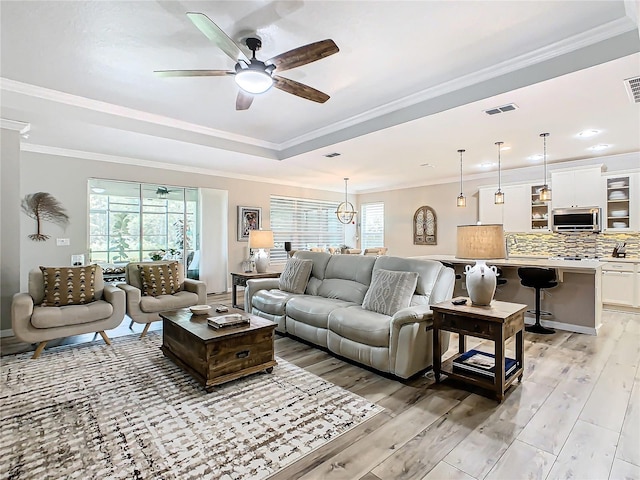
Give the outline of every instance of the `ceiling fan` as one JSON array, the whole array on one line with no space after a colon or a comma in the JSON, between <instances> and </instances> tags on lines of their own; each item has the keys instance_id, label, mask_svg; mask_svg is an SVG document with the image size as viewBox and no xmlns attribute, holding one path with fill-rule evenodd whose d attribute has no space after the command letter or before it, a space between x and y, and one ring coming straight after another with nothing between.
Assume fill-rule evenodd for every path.
<instances>
[{"instance_id":1,"label":"ceiling fan","mask_svg":"<svg viewBox=\"0 0 640 480\"><path fill-rule=\"evenodd\" d=\"M299 82L273 74L310 63L331 55L337 53L339 49L332 39L327 39L302 46L276 56L264 62L257 59L255 55L256 51L260 49L262 44L259 38L251 37L246 39L245 44L253 54L251 60L244 54L238 45L203 13L186 13L189 18L199 30L233 60L237 62L234 70L161 70L153 72L162 77L226 76L231 74L240 88L236 101L236 110L247 110L252 103L254 95L264 93L273 86L288 93L319 103L324 103L330 98L327 94Z\"/></svg>"}]
</instances>

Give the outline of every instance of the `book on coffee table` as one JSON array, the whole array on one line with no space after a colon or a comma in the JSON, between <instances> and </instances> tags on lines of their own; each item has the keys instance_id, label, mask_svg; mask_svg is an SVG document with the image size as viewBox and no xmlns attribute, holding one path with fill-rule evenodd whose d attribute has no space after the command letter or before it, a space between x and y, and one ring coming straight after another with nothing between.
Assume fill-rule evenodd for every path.
<instances>
[{"instance_id":1,"label":"book on coffee table","mask_svg":"<svg viewBox=\"0 0 640 480\"><path fill-rule=\"evenodd\" d=\"M476 374L493 379L495 376L495 358L493 354L487 353L471 349L453 360L453 369ZM516 370L517 366L516 360L509 358L505 358L505 377L507 377Z\"/></svg>"},{"instance_id":2,"label":"book on coffee table","mask_svg":"<svg viewBox=\"0 0 640 480\"><path fill-rule=\"evenodd\" d=\"M207 319L208 325L214 328L219 328L237 326L245 325L250 324L250 318L241 314L230 314L214 317L210 317Z\"/></svg>"}]
</instances>

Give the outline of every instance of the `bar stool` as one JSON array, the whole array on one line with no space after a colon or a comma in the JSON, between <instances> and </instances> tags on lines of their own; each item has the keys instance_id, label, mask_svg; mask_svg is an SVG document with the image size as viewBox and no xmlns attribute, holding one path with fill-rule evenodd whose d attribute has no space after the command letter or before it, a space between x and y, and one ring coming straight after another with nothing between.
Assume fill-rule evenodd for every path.
<instances>
[{"instance_id":1,"label":"bar stool","mask_svg":"<svg viewBox=\"0 0 640 480\"><path fill-rule=\"evenodd\" d=\"M521 280L521 284L524 286L535 288L535 316L536 320L534 325L529 325L525 327L525 331L541 334L553 334L556 330L545 327L540 324L540 314L551 314L548 312L541 312L540 305L541 289L550 288L557 286L555 269L534 267L519 267L518 274Z\"/></svg>"}]
</instances>

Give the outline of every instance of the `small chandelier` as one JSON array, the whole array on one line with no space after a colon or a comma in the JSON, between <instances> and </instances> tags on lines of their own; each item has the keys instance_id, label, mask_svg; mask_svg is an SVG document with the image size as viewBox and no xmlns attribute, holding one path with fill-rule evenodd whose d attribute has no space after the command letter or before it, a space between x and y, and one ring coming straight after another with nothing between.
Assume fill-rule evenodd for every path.
<instances>
[{"instance_id":1,"label":"small chandelier","mask_svg":"<svg viewBox=\"0 0 640 480\"><path fill-rule=\"evenodd\" d=\"M548 186L547 182L546 159L547 156L546 151L546 139L551 134L547 133L542 133L538 136L543 137L543 142L544 148L543 152L544 172L544 183L543 187L539 190L539 197L540 201L546 202L551 201L552 197L551 194L551 190Z\"/></svg>"},{"instance_id":2,"label":"small chandelier","mask_svg":"<svg viewBox=\"0 0 640 480\"><path fill-rule=\"evenodd\" d=\"M504 142L496 142L495 144L498 148L498 177L499 183L497 192L494 195L494 204L504 204L504 192L501 191L501 147Z\"/></svg>"},{"instance_id":3,"label":"small chandelier","mask_svg":"<svg viewBox=\"0 0 640 480\"><path fill-rule=\"evenodd\" d=\"M354 217L357 213L354 208L352 204L348 201L347 192L347 183L350 178L344 178L345 184L345 198L344 202L340 203L337 208L336 213L338 220L343 224L348 224L352 222Z\"/></svg>"},{"instance_id":4,"label":"small chandelier","mask_svg":"<svg viewBox=\"0 0 640 480\"><path fill-rule=\"evenodd\" d=\"M460 194L457 198L457 207L466 207L466 199L463 193L463 153L466 151L463 149L459 149L458 152L460 155Z\"/></svg>"}]
</instances>

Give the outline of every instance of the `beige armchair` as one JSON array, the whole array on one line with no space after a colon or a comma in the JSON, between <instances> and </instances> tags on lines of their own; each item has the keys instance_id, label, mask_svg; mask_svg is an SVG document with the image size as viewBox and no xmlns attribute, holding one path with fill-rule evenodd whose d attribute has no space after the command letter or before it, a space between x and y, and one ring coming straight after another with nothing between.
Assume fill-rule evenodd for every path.
<instances>
[{"instance_id":1,"label":"beige armchair","mask_svg":"<svg viewBox=\"0 0 640 480\"><path fill-rule=\"evenodd\" d=\"M364 255L379 256L386 255L386 253L388 249L387 247L376 247L372 248L368 248L364 250Z\"/></svg>"},{"instance_id":2,"label":"beige armchair","mask_svg":"<svg viewBox=\"0 0 640 480\"><path fill-rule=\"evenodd\" d=\"M29 271L28 293L18 293L13 296L11 311L13 332L19 340L31 343L39 343L32 358L38 358L49 340L93 332L98 332L109 346L111 342L104 331L118 327L124 318L125 312L125 294L119 289L111 285L104 285L102 269L97 265L94 281L94 296L95 300L88 303L59 306L47 306L42 304L45 299L45 288L43 272L39 268ZM58 267L64 272L68 271L69 267Z\"/></svg>"},{"instance_id":3,"label":"beige armchair","mask_svg":"<svg viewBox=\"0 0 640 480\"><path fill-rule=\"evenodd\" d=\"M178 277L177 282L180 286L180 291L173 294L143 295L143 288L140 267L147 265L159 265L172 263L172 261L159 261L155 262L134 262L127 264L125 272L126 284L117 284L126 294L126 313L132 320L130 327L135 323L146 324L139 338L145 336L152 322L160 320L159 313L206 303L206 284L202 281L185 278L183 265L178 264Z\"/></svg>"}]
</instances>

